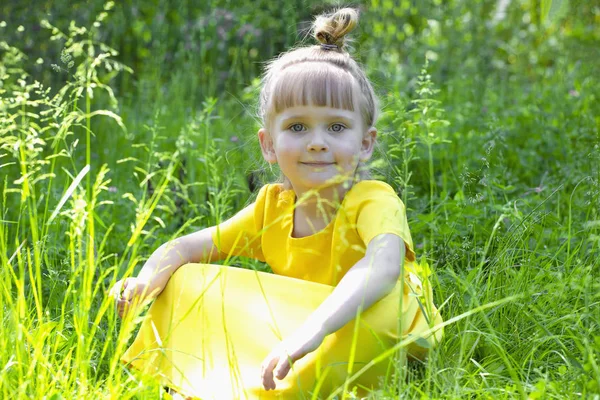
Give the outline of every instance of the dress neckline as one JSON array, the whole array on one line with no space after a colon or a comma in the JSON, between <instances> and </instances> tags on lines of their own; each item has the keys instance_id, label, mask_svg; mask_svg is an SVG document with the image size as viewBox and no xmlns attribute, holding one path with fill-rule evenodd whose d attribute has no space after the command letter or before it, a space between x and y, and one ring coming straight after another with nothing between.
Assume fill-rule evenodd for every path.
<instances>
[{"instance_id":1,"label":"dress neckline","mask_svg":"<svg viewBox=\"0 0 600 400\"><path fill-rule=\"evenodd\" d=\"M344 205L349 195L357 185L364 181L358 181L352 185L352 186L346 193L340 205L330 221L324 228L309 235L300 237L293 237L292 235L294 227L294 219L296 199L296 193L291 189L287 189L279 194L287 201L284 219L288 226L287 233L287 239L297 245L299 242L311 240L329 233L332 229L339 216L340 210Z\"/></svg>"},{"instance_id":2,"label":"dress neckline","mask_svg":"<svg viewBox=\"0 0 600 400\"><path fill-rule=\"evenodd\" d=\"M300 241L304 239L313 239L317 237L322 236L327 232L330 231L333 226L334 225L339 213L339 207L338 209L329 222L324 228L313 233L312 234L300 237L294 237L292 236L294 228L294 218L295 210L292 205L290 212L290 221L291 219L290 228L288 234L288 239L292 241Z\"/></svg>"}]
</instances>

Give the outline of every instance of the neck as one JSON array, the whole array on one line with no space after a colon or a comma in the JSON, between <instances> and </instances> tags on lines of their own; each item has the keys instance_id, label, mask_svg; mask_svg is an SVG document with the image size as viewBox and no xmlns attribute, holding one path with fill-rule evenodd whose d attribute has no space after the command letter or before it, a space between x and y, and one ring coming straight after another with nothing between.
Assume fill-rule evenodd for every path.
<instances>
[{"instance_id":1,"label":"neck","mask_svg":"<svg viewBox=\"0 0 600 400\"><path fill-rule=\"evenodd\" d=\"M330 184L315 188L307 188L297 187L292 184L292 187L296 195L296 210L309 219L323 218L323 220L328 222L335 213L341 204L346 194L355 183L355 179L351 178L345 178L338 183Z\"/></svg>"}]
</instances>

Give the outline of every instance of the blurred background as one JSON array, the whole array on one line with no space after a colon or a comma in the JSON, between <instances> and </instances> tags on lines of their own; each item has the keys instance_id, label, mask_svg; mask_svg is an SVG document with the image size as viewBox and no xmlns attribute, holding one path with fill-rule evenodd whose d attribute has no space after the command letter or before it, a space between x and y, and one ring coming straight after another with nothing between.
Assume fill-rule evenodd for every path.
<instances>
[{"instance_id":1,"label":"blurred background","mask_svg":"<svg viewBox=\"0 0 600 400\"><path fill-rule=\"evenodd\" d=\"M567 192L586 176L596 176L598 157L591 151L598 143L598 68L600 60L600 5L599 1L535 0L455 0L443 1L377 0L344 4L360 8L361 16L350 51L366 70L381 100L380 151L373 165L376 175L398 184L418 212L431 214L434 205L446 199L472 199L471 206L483 198L504 205L510 197L543 192L562 184ZM174 177L182 181L186 201L179 200L177 218L167 218L180 228L183 220L201 214L197 204L207 197L205 149L211 146L227 159L219 164L240 189L252 192L259 183L276 178L261 160L255 135L259 125L255 115L259 79L264 63L293 46L313 43L309 30L313 17L341 4L327 1L127 1L116 3L92 0L84 2L40 2L4 1L0 7L2 41L13 48L4 50L3 102L23 90L18 80L37 81L53 96L62 89L62 101L72 100L74 109L86 109L83 93L90 93L89 110L107 110L120 118L90 118L89 162L95 172L105 163L113 172L112 201L123 202L122 193L150 190L175 149L179 151ZM157 155L138 178L149 187L128 190L129 177L136 174L135 158L146 157L151 146ZM61 158L55 162L84 167L86 151L69 151L71 161ZM82 130L75 126L64 144L69 149ZM20 174L18 164L4 166L2 174ZM53 149L68 128L53 138ZM65 190L55 186L57 200Z\"/></svg>"}]
</instances>

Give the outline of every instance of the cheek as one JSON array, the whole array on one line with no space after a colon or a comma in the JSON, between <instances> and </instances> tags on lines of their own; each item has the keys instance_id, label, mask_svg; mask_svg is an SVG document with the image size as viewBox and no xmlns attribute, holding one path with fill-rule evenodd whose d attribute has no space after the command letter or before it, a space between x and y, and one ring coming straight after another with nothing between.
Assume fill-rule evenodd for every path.
<instances>
[{"instance_id":1,"label":"cheek","mask_svg":"<svg viewBox=\"0 0 600 400\"><path fill-rule=\"evenodd\" d=\"M344 158L347 162L351 162L351 163L355 162L355 159L358 160L360 153L360 146L358 146L352 143L348 143L338 147L338 154Z\"/></svg>"},{"instance_id":2,"label":"cheek","mask_svg":"<svg viewBox=\"0 0 600 400\"><path fill-rule=\"evenodd\" d=\"M293 153L298 152L298 149L300 149L301 144L296 142L291 138L286 138L280 138L275 147L276 152L280 154L289 154Z\"/></svg>"}]
</instances>

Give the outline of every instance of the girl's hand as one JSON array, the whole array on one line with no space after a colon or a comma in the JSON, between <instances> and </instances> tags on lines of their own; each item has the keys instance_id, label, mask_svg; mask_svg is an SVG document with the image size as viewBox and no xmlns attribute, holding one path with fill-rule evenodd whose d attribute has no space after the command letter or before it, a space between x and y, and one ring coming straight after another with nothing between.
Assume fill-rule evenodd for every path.
<instances>
[{"instance_id":1,"label":"girl's hand","mask_svg":"<svg viewBox=\"0 0 600 400\"><path fill-rule=\"evenodd\" d=\"M110 290L109 295L115 299L117 308L118 314L121 317L131 309L132 305L140 305L145 299L153 297L160 292L155 288L153 289L149 281L135 277L119 280Z\"/></svg>"},{"instance_id":2,"label":"girl's hand","mask_svg":"<svg viewBox=\"0 0 600 400\"><path fill-rule=\"evenodd\" d=\"M265 390L271 390L276 388L274 376L279 380L283 380L287 375L291 368L291 364L302 358L306 355L317 349L323 341L326 335L321 327L311 326L305 326L281 342L265 359L262 364L261 371L261 379Z\"/></svg>"}]
</instances>

